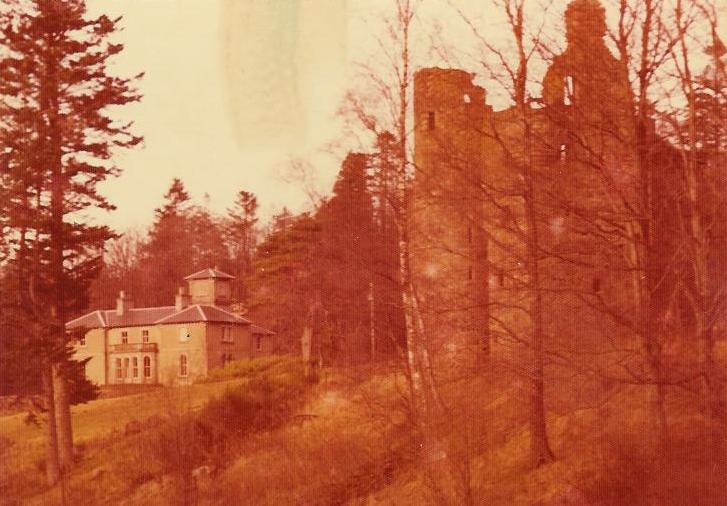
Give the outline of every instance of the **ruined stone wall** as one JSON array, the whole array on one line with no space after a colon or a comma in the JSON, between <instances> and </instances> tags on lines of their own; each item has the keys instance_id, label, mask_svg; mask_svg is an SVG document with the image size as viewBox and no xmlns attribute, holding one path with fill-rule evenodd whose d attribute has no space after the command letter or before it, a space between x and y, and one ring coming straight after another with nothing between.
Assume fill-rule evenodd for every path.
<instances>
[{"instance_id":1,"label":"ruined stone wall","mask_svg":"<svg viewBox=\"0 0 727 506\"><path fill-rule=\"evenodd\" d=\"M486 247L482 225L482 200L477 189L483 175L481 131L485 112L485 91L472 83L473 75L460 70L436 69L422 69L414 75L414 152L415 180L411 202L411 220L410 225L412 273L429 337L434 345L452 353L462 346L481 348L487 331L486 298Z\"/></svg>"}]
</instances>

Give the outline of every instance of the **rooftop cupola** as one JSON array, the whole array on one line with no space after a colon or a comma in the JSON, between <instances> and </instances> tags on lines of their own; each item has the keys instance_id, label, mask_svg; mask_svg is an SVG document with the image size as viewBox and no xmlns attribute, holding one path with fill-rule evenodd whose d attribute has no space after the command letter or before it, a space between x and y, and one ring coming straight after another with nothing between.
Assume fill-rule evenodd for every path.
<instances>
[{"instance_id":1,"label":"rooftop cupola","mask_svg":"<svg viewBox=\"0 0 727 506\"><path fill-rule=\"evenodd\" d=\"M231 275L221 271L217 267L205 269L185 277L189 288L188 293L191 300L191 304L204 304L211 305L226 306L231 303L232 286L232 282L235 278Z\"/></svg>"}]
</instances>

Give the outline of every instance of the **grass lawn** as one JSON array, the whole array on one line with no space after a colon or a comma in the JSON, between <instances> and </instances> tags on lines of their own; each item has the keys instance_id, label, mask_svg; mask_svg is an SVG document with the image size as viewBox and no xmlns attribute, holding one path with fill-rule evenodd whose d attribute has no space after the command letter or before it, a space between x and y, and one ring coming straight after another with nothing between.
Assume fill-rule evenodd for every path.
<instances>
[{"instance_id":1,"label":"grass lawn","mask_svg":"<svg viewBox=\"0 0 727 506\"><path fill-rule=\"evenodd\" d=\"M115 430L122 430L130 420L143 420L153 416L167 413L172 406L178 406L185 409L195 409L202 406L209 398L222 393L229 387L241 383L242 379L237 378L233 380L157 389L151 392L119 397L100 399L72 407L74 438L77 442L83 442L109 433ZM0 417L0 437L5 437L14 442L33 445L42 443L44 431L42 426L25 424L25 413Z\"/></svg>"},{"instance_id":2,"label":"grass lawn","mask_svg":"<svg viewBox=\"0 0 727 506\"><path fill-rule=\"evenodd\" d=\"M79 461L63 482L50 489L46 487L44 477L45 427L27 424L23 413L0 417L0 505L61 503L61 494L76 504L100 504L108 502L108 494L115 494L116 498L127 496L138 484L133 481L144 474L119 472L127 462L138 471L148 467L153 469L155 455L147 443L168 426L170 420L178 420L191 415L202 416L213 398L218 403L232 392L243 392L244 399L254 399L263 379L283 381L300 368L295 360L284 357L269 357L230 364L223 370L215 371L206 382L182 386L162 388L120 397L102 398L72 408L74 439L80 451ZM127 423L133 420L142 422L142 433L124 434ZM252 404L250 410L260 407ZM104 475L98 478L99 470Z\"/></svg>"}]
</instances>

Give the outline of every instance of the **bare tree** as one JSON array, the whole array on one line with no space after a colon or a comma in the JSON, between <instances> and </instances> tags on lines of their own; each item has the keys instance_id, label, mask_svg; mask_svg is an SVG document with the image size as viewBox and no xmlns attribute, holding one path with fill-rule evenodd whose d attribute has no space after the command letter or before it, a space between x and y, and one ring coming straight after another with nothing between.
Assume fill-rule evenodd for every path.
<instances>
[{"instance_id":1,"label":"bare tree","mask_svg":"<svg viewBox=\"0 0 727 506\"><path fill-rule=\"evenodd\" d=\"M678 80L679 102L686 104L681 110L677 108L668 116L679 150L682 172L681 177L683 201L680 229L688 264L683 281L683 291L693 316L693 332L697 342L701 343L701 375L707 407L717 447L721 448L725 437L726 416L723 397L724 379L715 363L714 354L715 339L714 329L724 305L725 289L719 270L714 271L713 252L721 247L719 224L724 218L724 188L719 184L724 182L724 144L722 140L724 127L724 63L721 59L725 49L717 35L717 4L713 1L687 2L676 0L673 7L673 26L675 43L671 55ZM712 62L701 76L695 73L695 52L702 48ZM709 31L710 46L694 48L693 40L700 40L699 31ZM701 18L706 25L694 22Z\"/></svg>"}]
</instances>

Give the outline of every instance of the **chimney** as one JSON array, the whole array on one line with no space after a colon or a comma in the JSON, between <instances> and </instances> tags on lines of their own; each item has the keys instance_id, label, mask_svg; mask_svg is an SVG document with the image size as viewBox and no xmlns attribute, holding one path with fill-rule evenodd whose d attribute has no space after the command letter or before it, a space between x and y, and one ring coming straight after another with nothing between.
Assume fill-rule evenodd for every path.
<instances>
[{"instance_id":1,"label":"chimney","mask_svg":"<svg viewBox=\"0 0 727 506\"><path fill-rule=\"evenodd\" d=\"M179 287L178 293L175 297L175 307L176 311L180 311L189 306L190 302L190 296L187 292L186 287Z\"/></svg>"},{"instance_id":2,"label":"chimney","mask_svg":"<svg viewBox=\"0 0 727 506\"><path fill-rule=\"evenodd\" d=\"M123 316L127 311L133 307L133 302L131 298L127 297L124 291L120 291L117 299L116 310L116 314L119 316Z\"/></svg>"}]
</instances>

